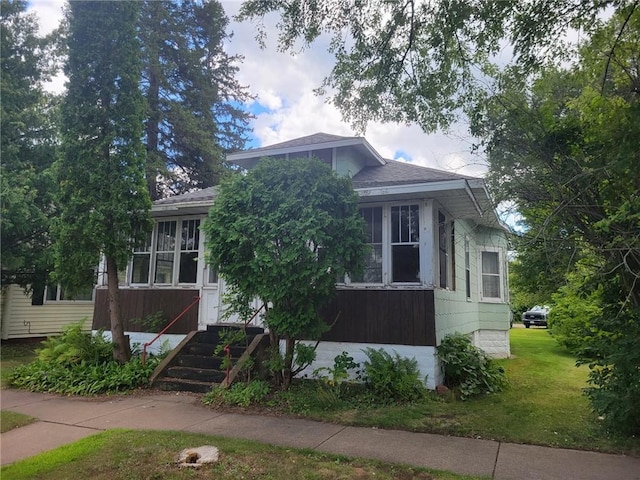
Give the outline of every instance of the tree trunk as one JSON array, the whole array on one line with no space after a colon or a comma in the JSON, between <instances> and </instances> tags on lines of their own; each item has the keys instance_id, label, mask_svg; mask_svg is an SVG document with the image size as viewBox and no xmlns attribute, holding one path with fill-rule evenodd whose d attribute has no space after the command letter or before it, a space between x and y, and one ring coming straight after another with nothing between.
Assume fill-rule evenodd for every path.
<instances>
[{"instance_id":1,"label":"tree trunk","mask_svg":"<svg viewBox=\"0 0 640 480\"><path fill-rule=\"evenodd\" d=\"M106 256L108 287L109 310L112 339L114 344L113 357L118 363L123 364L129 361L131 357L131 351L128 336L125 336L121 315L119 295L119 282L118 277L117 264L114 257Z\"/></svg>"},{"instance_id":2,"label":"tree trunk","mask_svg":"<svg viewBox=\"0 0 640 480\"><path fill-rule=\"evenodd\" d=\"M292 380L292 369L294 353L295 344L295 340L291 337L287 337L285 341L286 346L285 349L284 363L283 374L283 390L288 390L291 384Z\"/></svg>"}]
</instances>

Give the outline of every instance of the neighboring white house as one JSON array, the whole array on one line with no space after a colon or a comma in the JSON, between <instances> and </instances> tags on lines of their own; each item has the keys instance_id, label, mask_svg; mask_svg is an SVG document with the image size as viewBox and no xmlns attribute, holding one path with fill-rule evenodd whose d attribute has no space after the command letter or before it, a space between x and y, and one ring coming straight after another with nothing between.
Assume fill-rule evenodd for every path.
<instances>
[{"instance_id":1,"label":"neighboring white house","mask_svg":"<svg viewBox=\"0 0 640 480\"><path fill-rule=\"evenodd\" d=\"M249 170L264 157L287 158L314 157L328 164L340 175L349 175L360 198L360 211L365 220L371 252L367 258L365 272L360 278L347 278L337 285L337 294L324 313L330 322L340 313L338 321L323 338L317 352L318 358L313 367L332 365L335 356L346 350L359 362L365 359L363 348L382 347L416 359L428 385L433 388L442 378L434 350L446 334L457 332L469 334L475 344L496 357L509 357L509 317L507 271L507 231L498 220L484 182L480 179L382 158L364 138L338 136L320 133L277 144L228 155L227 161ZM204 241L199 228L215 198L214 187L157 201L151 207L156 226L146 246L135 252L124 276L122 298L124 318L140 318L159 311L170 321L198 296L202 299L172 330L174 342L189 331L222 321L224 281L204 263ZM93 328L108 328L105 287L97 287ZM126 327L134 341L143 341L150 337L139 322Z\"/></svg>"}]
</instances>

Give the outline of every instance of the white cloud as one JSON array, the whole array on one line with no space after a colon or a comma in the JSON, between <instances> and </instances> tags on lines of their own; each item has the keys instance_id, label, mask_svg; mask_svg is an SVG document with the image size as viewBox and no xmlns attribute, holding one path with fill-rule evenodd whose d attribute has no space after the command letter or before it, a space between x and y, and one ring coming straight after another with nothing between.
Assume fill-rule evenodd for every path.
<instances>
[{"instance_id":1,"label":"white cloud","mask_svg":"<svg viewBox=\"0 0 640 480\"><path fill-rule=\"evenodd\" d=\"M40 35L44 35L48 34L53 30L58 27L63 17L63 8L65 4L64 0L30 0L28 7L29 11L33 11L37 13L40 30L39 31Z\"/></svg>"},{"instance_id":2,"label":"white cloud","mask_svg":"<svg viewBox=\"0 0 640 480\"><path fill-rule=\"evenodd\" d=\"M269 32L266 49L262 50L255 39L257 29L251 22L236 23L233 18L240 6L240 1L222 1L230 20L229 29L234 33L227 46L229 53L242 55L245 61L239 65L238 79L241 84L248 85L251 93L258 96L256 101L267 111L258 114L252 125L258 145L267 145L318 132L349 136L354 135L354 131L344 122L338 109L313 93L314 89L320 86L323 79L332 70L333 58L327 52L328 40L322 39L307 49L300 49L296 55L283 54L277 50L276 16L271 16L264 20ZM483 159L470 154L472 140L464 133L466 129L460 124L451 135L440 134L428 135L415 125L410 126L372 122L368 126L365 137L384 158L393 158L401 151L400 159L410 159L412 163L474 176L482 176L487 169ZM40 17L42 33L50 32L62 18L63 0L32 0L29 5L30 10L35 11ZM49 86L56 91L62 91L64 80L63 76Z\"/></svg>"}]
</instances>

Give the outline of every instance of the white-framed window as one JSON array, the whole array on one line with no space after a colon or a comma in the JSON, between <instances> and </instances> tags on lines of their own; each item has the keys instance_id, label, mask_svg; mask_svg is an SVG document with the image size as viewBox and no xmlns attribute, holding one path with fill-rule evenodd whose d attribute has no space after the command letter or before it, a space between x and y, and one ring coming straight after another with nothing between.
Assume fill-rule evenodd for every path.
<instances>
[{"instance_id":1,"label":"white-framed window","mask_svg":"<svg viewBox=\"0 0 640 480\"><path fill-rule=\"evenodd\" d=\"M345 283L369 285L398 284L420 284L420 221L421 207L417 204L399 204L394 205L362 206L359 211L365 222L365 233L369 247L364 260L364 270L361 275L347 278ZM339 278L337 283L342 283Z\"/></svg>"},{"instance_id":2,"label":"white-framed window","mask_svg":"<svg viewBox=\"0 0 640 480\"><path fill-rule=\"evenodd\" d=\"M200 219L190 219L181 221L181 236L179 266L178 283L183 284L195 284L197 277L199 243L199 237Z\"/></svg>"},{"instance_id":3,"label":"white-framed window","mask_svg":"<svg viewBox=\"0 0 640 480\"><path fill-rule=\"evenodd\" d=\"M192 285L203 281L208 284L217 284L217 273L206 271L203 279L198 270L202 255L200 233L201 218L184 218L182 219L170 219L159 221L155 224L153 232L149 236L144 245L135 249L128 265L128 284L133 286L152 285Z\"/></svg>"},{"instance_id":4,"label":"white-framed window","mask_svg":"<svg viewBox=\"0 0 640 480\"><path fill-rule=\"evenodd\" d=\"M391 207L391 269L392 275L391 279L392 283L420 283L420 251L419 234L420 230L419 211L419 205L400 205Z\"/></svg>"},{"instance_id":5,"label":"white-framed window","mask_svg":"<svg viewBox=\"0 0 640 480\"><path fill-rule=\"evenodd\" d=\"M480 297L481 301L496 302L502 302L504 297L503 286L503 278L502 255L501 249L484 247L479 253L480 285Z\"/></svg>"},{"instance_id":6,"label":"white-framed window","mask_svg":"<svg viewBox=\"0 0 640 480\"><path fill-rule=\"evenodd\" d=\"M154 284L173 284L173 278L174 262L175 254L177 221L163 221L157 223L156 230L157 231L155 248L154 263Z\"/></svg>"},{"instance_id":7,"label":"white-framed window","mask_svg":"<svg viewBox=\"0 0 640 480\"><path fill-rule=\"evenodd\" d=\"M78 292L74 295L69 294L58 284L48 284L45 289L45 294L44 299L45 303L55 302L70 301L79 302L77 301L89 302L93 300L94 287L89 287Z\"/></svg>"},{"instance_id":8,"label":"white-framed window","mask_svg":"<svg viewBox=\"0 0 640 480\"><path fill-rule=\"evenodd\" d=\"M149 284L149 279L151 262L152 240L152 234L150 233L147 238L144 245L135 249L134 250L131 262L131 284Z\"/></svg>"},{"instance_id":9,"label":"white-framed window","mask_svg":"<svg viewBox=\"0 0 640 480\"><path fill-rule=\"evenodd\" d=\"M465 279L466 299L471 301L471 278L470 255L470 242L469 237L465 234L464 243L464 247L465 269Z\"/></svg>"},{"instance_id":10,"label":"white-framed window","mask_svg":"<svg viewBox=\"0 0 640 480\"><path fill-rule=\"evenodd\" d=\"M383 210L381 206L376 207L364 207L359 210L365 222L365 234L369 245L369 249L364 260L364 267L362 275L351 278L352 283L357 283L380 284L383 282L383 237L382 233L383 227Z\"/></svg>"},{"instance_id":11,"label":"white-framed window","mask_svg":"<svg viewBox=\"0 0 640 480\"><path fill-rule=\"evenodd\" d=\"M437 213L438 217L437 230L437 258L438 272L437 285L441 288L446 289L455 290L455 224L445 212L438 210Z\"/></svg>"}]
</instances>

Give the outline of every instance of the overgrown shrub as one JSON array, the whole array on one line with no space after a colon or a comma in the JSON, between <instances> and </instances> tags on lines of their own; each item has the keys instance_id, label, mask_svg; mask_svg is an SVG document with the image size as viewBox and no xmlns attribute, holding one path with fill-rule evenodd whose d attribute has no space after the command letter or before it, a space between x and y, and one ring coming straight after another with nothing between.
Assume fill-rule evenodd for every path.
<instances>
[{"instance_id":1,"label":"overgrown shrub","mask_svg":"<svg viewBox=\"0 0 640 480\"><path fill-rule=\"evenodd\" d=\"M42 342L42 348L37 350L38 359L45 363L72 364L83 362L101 363L112 359L113 344L104 338L101 331L94 335L89 331L84 331L83 326L86 318L77 323L68 325L63 330L60 336L50 336Z\"/></svg>"},{"instance_id":2,"label":"overgrown shrub","mask_svg":"<svg viewBox=\"0 0 640 480\"><path fill-rule=\"evenodd\" d=\"M462 400L477 395L501 391L507 383L503 368L497 365L481 350L473 345L470 339L465 335L457 333L452 335L447 335L437 349L437 354L443 369L445 385L457 392Z\"/></svg>"},{"instance_id":3,"label":"overgrown shrub","mask_svg":"<svg viewBox=\"0 0 640 480\"><path fill-rule=\"evenodd\" d=\"M628 435L640 435L640 350L639 346L640 332L640 308L629 304L617 305L610 301L603 311L603 315L593 323L598 334L591 337L588 343L589 356L580 357L579 364L589 364L590 371L588 380L589 386L585 391L595 412L602 418L604 426L609 430ZM618 285L614 282L605 286L605 295L615 295Z\"/></svg>"},{"instance_id":4,"label":"overgrown shrub","mask_svg":"<svg viewBox=\"0 0 640 480\"><path fill-rule=\"evenodd\" d=\"M583 356L591 356L589 349L590 338L597 334L593 326L596 319L602 315L602 303L603 287L594 280L595 272L593 267L589 268L580 263L575 267L577 271L567 274L567 283L559 288L552 296L553 307L549 315L549 330L558 343L570 350L573 354Z\"/></svg>"},{"instance_id":5,"label":"overgrown shrub","mask_svg":"<svg viewBox=\"0 0 640 480\"><path fill-rule=\"evenodd\" d=\"M421 380L416 360L402 357L396 352L392 355L382 349L366 348L364 352L368 358L364 363L364 381L366 385L380 401L412 401L422 398L426 393L426 387Z\"/></svg>"},{"instance_id":6,"label":"overgrown shrub","mask_svg":"<svg viewBox=\"0 0 640 480\"><path fill-rule=\"evenodd\" d=\"M32 391L86 396L126 391L147 386L149 378L158 362L158 357L150 357L143 367L140 357L137 357L122 365L112 360L96 364L88 362L82 362L74 364L63 364L52 362L45 362L39 359L31 363L16 367L11 373L8 380L10 385L18 388L22 388Z\"/></svg>"},{"instance_id":7,"label":"overgrown shrub","mask_svg":"<svg viewBox=\"0 0 640 480\"><path fill-rule=\"evenodd\" d=\"M271 388L268 382L261 380L254 380L248 383L235 383L226 389L218 387L215 388L203 396L202 401L204 404L214 406L238 406L247 407L253 404L262 402L270 392Z\"/></svg>"},{"instance_id":8,"label":"overgrown shrub","mask_svg":"<svg viewBox=\"0 0 640 480\"><path fill-rule=\"evenodd\" d=\"M94 335L89 332L82 331L82 323L67 326L60 336L51 337L43 342L43 348L38 351L38 357L34 362L16 367L10 374L8 379L9 385L34 391L65 394L86 395L93 395L131 390L137 388L147 386L150 376L163 355L149 357L144 366L139 356L133 357L128 363L121 365L112 358L113 343L105 339L101 333Z\"/></svg>"}]
</instances>

